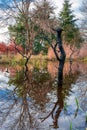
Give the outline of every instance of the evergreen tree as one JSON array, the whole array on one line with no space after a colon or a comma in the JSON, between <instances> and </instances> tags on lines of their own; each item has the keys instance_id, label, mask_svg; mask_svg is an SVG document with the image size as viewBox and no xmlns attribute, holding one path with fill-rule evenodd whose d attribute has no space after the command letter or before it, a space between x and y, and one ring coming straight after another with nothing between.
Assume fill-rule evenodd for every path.
<instances>
[{"instance_id":1,"label":"evergreen tree","mask_svg":"<svg viewBox=\"0 0 87 130\"><path fill-rule=\"evenodd\" d=\"M15 25L9 25L8 29L10 33L10 37L15 37L16 38L16 42L17 44L21 44L21 45L25 50L26 46L26 39L25 34L26 36L26 30L24 26L23 19L22 21L22 16L20 13L19 15L16 19L16 21Z\"/></svg>"},{"instance_id":2,"label":"evergreen tree","mask_svg":"<svg viewBox=\"0 0 87 130\"><path fill-rule=\"evenodd\" d=\"M64 30L63 34L63 38L64 42L72 47L74 46L75 47L79 47L82 40L81 39L80 32L78 26L76 24L77 18L76 20L74 13L73 15L73 10L71 9L72 5L72 4L69 3L69 0L64 0L63 7L61 11L60 12L59 17L60 25L63 29Z\"/></svg>"},{"instance_id":3,"label":"evergreen tree","mask_svg":"<svg viewBox=\"0 0 87 130\"><path fill-rule=\"evenodd\" d=\"M27 41L27 31L30 31L29 32L29 37L28 35L30 44L32 42L33 45L32 48L33 51L37 52L41 51L40 48L41 45L40 45L38 40L38 45L39 47L37 51L37 48L34 47L34 44L36 40L35 39L37 38L39 27L38 28L34 21L30 18L28 18L28 22L27 23L29 27L29 29L27 30L25 26L24 20L25 22L25 17L22 17L24 16L20 13L19 12L17 19L16 17L16 21L14 25L9 25L8 30L9 28L10 36L11 37L15 37L16 39L15 38L16 44L20 44L24 49L26 54L26 50L28 53L28 47L26 43ZM34 39L32 38L34 37ZM33 39L33 42L32 40Z\"/></svg>"}]
</instances>

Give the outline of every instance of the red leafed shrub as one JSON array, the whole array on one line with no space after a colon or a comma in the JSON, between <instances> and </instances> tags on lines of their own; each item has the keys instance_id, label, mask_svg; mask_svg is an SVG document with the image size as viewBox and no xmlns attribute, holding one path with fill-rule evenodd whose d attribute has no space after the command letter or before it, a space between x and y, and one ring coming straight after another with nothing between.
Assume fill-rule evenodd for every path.
<instances>
[{"instance_id":1,"label":"red leafed shrub","mask_svg":"<svg viewBox=\"0 0 87 130\"><path fill-rule=\"evenodd\" d=\"M8 45L8 51L11 52L16 52L15 47L16 46L12 43Z\"/></svg>"},{"instance_id":2,"label":"red leafed shrub","mask_svg":"<svg viewBox=\"0 0 87 130\"><path fill-rule=\"evenodd\" d=\"M23 52L23 48L19 45L16 46L16 47L19 51Z\"/></svg>"},{"instance_id":3,"label":"red leafed shrub","mask_svg":"<svg viewBox=\"0 0 87 130\"><path fill-rule=\"evenodd\" d=\"M5 53L7 49L7 47L5 43L0 43L0 52L1 52Z\"/></svg>"},{"instance_id":4,"label":"red leafed shrub","mask_svg":"<svg viewBox=\"0 0 87 130\"><path fill-rule=\"evenodd\" d=\"M9 53L7 52L12 53L17 53L18 51L17 50L22 51L23 53L23 49L20 45L16 45L13 43L11 43L7 45L6 44L2 42L1 44L0 42L0 53ZM16 49L16 48L17 48L18 49Z\"/></svg>"},{"instance_id":5,"label":"red leafed shrub","mask_svg":"<svg viewBox=\"0 0 87 130\"><path fill-rule=\"evenodd\" d=\"M17 50L22 51L23 53L23 48L19 45L15 45L14 43L10 43L8 46L8 51L11 52L17 52ZM17 49L16 50L16 48L17 48Z\"/></svg>"}]
</instances>

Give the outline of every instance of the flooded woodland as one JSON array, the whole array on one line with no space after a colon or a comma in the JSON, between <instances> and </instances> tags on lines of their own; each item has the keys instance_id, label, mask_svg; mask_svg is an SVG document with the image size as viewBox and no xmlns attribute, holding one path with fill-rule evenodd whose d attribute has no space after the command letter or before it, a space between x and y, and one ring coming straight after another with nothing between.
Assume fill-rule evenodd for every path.
<instances>
[{"instance_id":1,"label":"flooded woodland","mask_svg":"<svg viewBox=\"0 0 87 130\"><path fill-rule=\"evenodd\" d=\"M58 87L57 83L58 69L58 64L57 62L45 61L41 60L40 63L36 62L33 64L28 64L28 66L16 66L0 65L0 130L56 130L54 129L61 130L85 130L87 127L87 63L81 62L72 62L72 64L68 63L70 62L65 62L64 68L63 79L63 85L62 87Z\"/></svg>"},{"instance_id":2,"label":"flooded woodland","mask_svg":"<svg viewBox=\"0 0 87 130\"><path fill-rule=\"evenodd\" d=\"M47 0L0 0L0 130L87 130L87 0L82 1L82 0L73 1L71 0L51 0L53 1Z\"/></svg>"}]
</instances>

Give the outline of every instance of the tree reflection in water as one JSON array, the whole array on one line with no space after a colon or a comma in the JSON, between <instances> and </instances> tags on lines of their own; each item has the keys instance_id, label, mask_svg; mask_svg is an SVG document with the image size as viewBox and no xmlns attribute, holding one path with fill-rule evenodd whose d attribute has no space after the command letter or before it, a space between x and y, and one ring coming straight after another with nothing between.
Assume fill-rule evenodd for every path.
<instances>
[{"instance_id":1,"label":"tree reflection in water","mask_svg":"<svg viewBox=\"0 0 87 130\"><path fill-rule=\"evenodd\" d=\"M2 115L2 119L0 115L0 125L3 125L6 120L10 120L4 125L8 125L9 129L7 130L34 130L35 127L37 130L40 124L40 121L44 121L51 116L53 121L53 124L54 128L58 128L59 127L58 120L62 111L63 111L64 106L64 102L65 100L69 95L71 91L71 83L74 83L76 80L79 74L79 72L76 72L76 74L72 74L71 69L72 71L71 67L69 74L64 76L64 80L63 85L62 87L57 87L57 95L57 99L53 107L50 107L53 109L48 113L48 111L51 109L46 110L46 105L50 106L49 105L49 103L48 103L50 99L47 96L48 93L51 93L52 89L56 89L53 85L54 80L53 79L45 68L40 70L37 68L35 68L31 70L30 71L26 65L21 71L17 72L15 76L14 76L10 79L9 84L10 86L13 85L15 86L14 89L8 97L8 107L5 103L3 104L4 108L2 106L3 111ZM45 117L41 117L44 115L45 115ZM1 112L0 114L1 116ZM40 114L41 112L41 116ZM47 116L47 112L48 114ZM8 117L9 115L9 119ZM10 101L12 102L9 102Z\"/></svg>"},{"instance_id":2,"label":"tree reflection in water","mask_svg":"<svg viewBox=\"0 0 87 130\"><path fill-rule=\"evenodd\" d=\"M43 110L46 103L49 99L48 100L46 96L49 90L50 92L52 88L52 81L51 77L45 68L45 70L40 70L36 68L35 68L32 70L28 70L28 68L26 65L22 70L17 73L16 76L11 78L9 82L9 85L14 85L15 87L9 98L12 100L13 100L11 104L10 102L7 109L7 106L3 108L6 110L4 116L5 114L4 119L2 116L2 124L0 123L2 126L7 118L8 121L8 117L9 115L13 117L12 118L11 122L9 122L9 130L11 129L12 130L18 129L19 130L32 130L36 127L37 128L39 124L37 117L38 109L41 110ZM15 119L14 117L15 115Z\"/></svg>"},{"instance_id":3,"label":"tree reflection in water","mask_svg":"<svg viewBox=\"0 0 87 130\"><path fill-rule=\"evenodd\" d=\"M64 76L64 81L63 86L57 86L57 100L54 105L54 106L50 112L46 117L42 118L42 123L44 121L51 116L53 120L53 127L55 128L59 128L58 120L62 111L64 107L64 102L67 97L69 97L70 92L72 92L71 89L71 85L73 82L74 84L79 74L78 70L75 75L72 73L72 64L70 64L70 67L69 74Z\"/></svg>"}]
</instances>

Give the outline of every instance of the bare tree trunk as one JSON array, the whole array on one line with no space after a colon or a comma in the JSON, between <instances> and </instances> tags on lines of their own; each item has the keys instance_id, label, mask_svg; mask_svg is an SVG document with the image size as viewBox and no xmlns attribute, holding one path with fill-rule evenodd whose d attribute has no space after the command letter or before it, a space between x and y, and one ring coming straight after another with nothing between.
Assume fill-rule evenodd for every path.
<instances>
[{"instance_id":1,"label":"bare tree trunk","mask_svg":"<svg viewBox=\"0 0 87 130\"><path fill-rule=\"evenodd\" d=\"M63 71L65 60L65 56L66 58L65 52L62 45L63 44L59 45L59 49L61 53L60 58L58 70L58 86L62 86L63 82Z\"/></svg>"},{"instance_id":2,"label":"bare tree trunk","mask_svg":"<svg viewBox=\"0 0 87 130\"><path fill-rule=\"evenodd\" d=\"M25 64L26 67L27 65L29 60L30 60L32 53L31 53L28 55L27 56L23 54L24 53L17 48L15 40L13 40L13 43L16 45L14 46L17 51L22 57L26 59Z\"/></svg>"},{"instance_id":3,"label":"bare tree trunk","mask_svg":"<svg viewBox=\"0 0 87 130\"><path fill-rule=\"evenodd\" d=\"M61 112L63 108L64 104L64 99L65 97L63 95L63 88L61 87L59 88L57 88L57 96L58 98L54 105L54 106L51 111L46 117L42 118L42 123L44 121L51 116L53 120L53 125L55 129L59 128L58 120Z\"/></svg>"},{"instance_id":4,"label":"bare tree trunk","mask_svg":"<svg viewBox=\"0 0 87 130\"><path fill-rule=\"evenodd\" d=\"M56 43L54 48L53 49L57 59L59 61L58 74L58 86L62 86L63 82L63 70L66 56L64 49L62 45L62 41L61 34L63 30L60 28L55 29L53 30L57 32L57 43ZM56 48L58 46L60 53L60 58L58 55Z\"/></svg>"}]
</instances>

